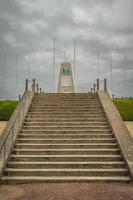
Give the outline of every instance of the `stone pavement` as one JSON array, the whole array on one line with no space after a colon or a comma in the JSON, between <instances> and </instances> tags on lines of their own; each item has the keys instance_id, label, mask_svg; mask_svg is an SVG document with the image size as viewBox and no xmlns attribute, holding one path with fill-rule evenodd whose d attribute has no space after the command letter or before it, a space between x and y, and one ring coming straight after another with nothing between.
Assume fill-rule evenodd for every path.
<instances>
[{"instance_id":1,"label":"stone pavement","mask_svg":"<svg viewBox=\"0 0 133 200\"><path fill-rule=\"evenodd\" d=\"M16 185L1 185L0 188L0 200L133 200L133 184L106 184L84 183L80 183L80 184L76 183L70 184L36 184Z\"/></svg>"}]
</instances>

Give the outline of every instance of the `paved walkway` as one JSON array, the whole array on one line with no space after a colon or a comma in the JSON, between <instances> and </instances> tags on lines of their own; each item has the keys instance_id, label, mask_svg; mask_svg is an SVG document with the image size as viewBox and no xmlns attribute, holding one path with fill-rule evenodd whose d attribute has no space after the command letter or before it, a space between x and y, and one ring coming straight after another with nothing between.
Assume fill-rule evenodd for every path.
<instances>
[{"instance_id":1,"label":"paved walkway","mask_svg":"<svg viewBox=\"0 0 133 200\"><path fill-rule=\"evenodd\" d=\"M6 186L2 185L0 188L0 200L133 200L133 185L131 184L99 184L92 184L88 183L90 184L34 184L28 185L30 184L24 185L16 185Z\"/></svg>"}]
</instances>

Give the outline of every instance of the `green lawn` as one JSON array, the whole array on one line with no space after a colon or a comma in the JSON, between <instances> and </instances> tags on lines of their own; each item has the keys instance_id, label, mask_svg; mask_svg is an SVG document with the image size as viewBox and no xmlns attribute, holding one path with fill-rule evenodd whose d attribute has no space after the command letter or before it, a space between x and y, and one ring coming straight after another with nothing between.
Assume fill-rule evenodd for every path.
<instances>
[{"instance_id":1,"label":"green lawn","mask_svg":"<svg viewBox=\"0 0 133 200\"><path fill-rule=\"evenodd\" d=\"M133 121L133 100L126 100L116 99L118 100L114 100L114 102L117 108L123 119L123 120L128 121Z\"/></svg>"},{"instance_id":2,"label":"green lawn","mask_svg":"<svg viewBox=\"0 0 133 200\"><path fill-rule=\"evenodd\" d=\"M123 119L123 120L128 121L133 121L133 100L126 100L116 99L118 100L114 100L114 102ZM13 101L8 100L4 101L0 101L0 121L8 121L13 112L17 105L18 101Z\"/></svg>"},{"instance_id":3,"label":"green lawn","mask_svg":"<svg viewBox=\"0 0 133 200\"><path fill-rule=\"evenodd\" d=\"M13 112L17 105L18 101L13 101L8 100L4 101L0 101L0 121L8 121Z\"/></svg>"}]
</instances>

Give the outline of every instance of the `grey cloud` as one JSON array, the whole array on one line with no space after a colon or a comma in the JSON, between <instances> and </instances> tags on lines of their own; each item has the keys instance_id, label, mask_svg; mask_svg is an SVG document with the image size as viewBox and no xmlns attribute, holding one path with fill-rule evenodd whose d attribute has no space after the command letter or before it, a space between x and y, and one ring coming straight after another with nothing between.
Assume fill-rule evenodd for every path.
<instances>
[{"instance_id":1,"label":"grey cloud","mask_svg":"<svg viewBox=\"0 0 133 200\"><path fill-rule=\"evenodd\" d=\"M116 85L115 92L120 95L124 95L124 89L122 86L124 80L121 75L124 73L123 62L123 52L125 49L127 56L126 67L127 71L128 91L128 95L133 95L132 85L133 81L133 60L132 56L133 52L133 28L131 23L133 16L133 2L130 0L83 0L74 0L70 1L66 0L21 0L0 0L0 53L2 60L0 57L0 67L1 71L0 78L0 98L8 98L6 97L16 96L24 90L24 81L28 73L28 56L31 55L30 78L36 78L44 89L51 92L53 88L53 73L52 58L53 54L52 50L53 46L53 37L56 37L56 78L58 79L59 68L60 64L63 60L64 54L64 49L66 52L66 58L73 62L73 40L75 37L77 41L76 56L76 87L79 92L84 92L88 90L96 79L97 77L97 55L99 50L100 74L101 78L107 77L109 87L110 89L110 61L109 50L112 49L113 65L113 75ZM19 56L18 65L18 86L16 89L16 71L15 56L16 52ZM7 55L7 59L5 75L3 75L4 71L3 57L4 51ZM3 81L3 76L6 79Z\"/></svg>"}]
</instances>

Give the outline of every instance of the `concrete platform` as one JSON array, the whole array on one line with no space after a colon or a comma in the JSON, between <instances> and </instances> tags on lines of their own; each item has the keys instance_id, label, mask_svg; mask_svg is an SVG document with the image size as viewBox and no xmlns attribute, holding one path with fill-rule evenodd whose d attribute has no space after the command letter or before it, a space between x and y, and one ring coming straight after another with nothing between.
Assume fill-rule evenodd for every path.
<instances>
[{"instance_id":1,"label":"concrete platform","mask_svg":"<svg viewBox=\"0 0 133 200\"><path fill-rule=\"evenodd\" d=\"M100 184L87 184L83 183L77 184L78 183L73 184L69 183L70 184L47 184L41 183L43 184L36 184L16 185L1 185L0 188L0 199L3 200L55 200L116 200L114 199L121 200L133 200L133 184L104 184L98 183Z\"/></svg>"}]
</instances>

